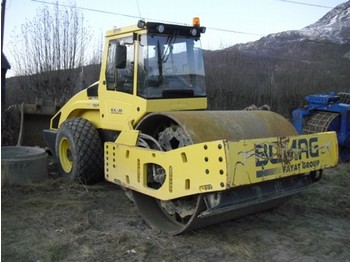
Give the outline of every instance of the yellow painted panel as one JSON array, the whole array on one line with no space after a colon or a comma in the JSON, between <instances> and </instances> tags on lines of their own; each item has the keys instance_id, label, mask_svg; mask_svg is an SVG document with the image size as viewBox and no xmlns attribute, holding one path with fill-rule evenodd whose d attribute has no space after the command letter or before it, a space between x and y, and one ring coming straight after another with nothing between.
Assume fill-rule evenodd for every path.
<instances>
[{"instance_id":1,"label":"yellow painted panel","mask_svg":"<svg viewBox=\"0 0 350 262\"><path fill-rule=\"evenodd\" d=\"M277 138L269 138L235 141L220 140L192 145L166 152L142 148L110 142L105 143L105 176L106 180L163 200L167 200L195 194L226 190L237 186L248 185L289 176L307 173L316 170L336 166L338 162L338 152L337 141L335 132ZM166 176L165 180L161 187L157 189L148 184L148 177L151 173L152 166L156 168L163 168Z\"/></svg>"},{"instance_id":2,"label":"yellow painted panel","mask_svg":"<svg viewBox=\"0 0 350 262\"><path fill-rule=\"evenodd\" d=\"M221 190L226 188L227 173L226 172L225 149L222 141L213 141L213 142L198 144L166 152L134 147L110 142L105 143L105 178L107 180L152 196L161 199L166 200L194 194ZM162 187L155 189L147 185L147 166L151 164L156 164L164 169L166 173L166 178Z\"/></svg>"},{"instance_id":3,"label":"yellow painted panel","mask_svg":"<svg viewBox=\"0 0 350 262\"><path fill-rule=\"evenodd\" d=\"M238 142L229 142L228 146L229 164L229 171L230 175L228 183L231 187L255 183L275 179L292 175L301 174L330 167L336 166L338 162L338 150L336 134L335 132L322 133L278 138L270 138L246 140Z\"/></svg>"}]
</instances>

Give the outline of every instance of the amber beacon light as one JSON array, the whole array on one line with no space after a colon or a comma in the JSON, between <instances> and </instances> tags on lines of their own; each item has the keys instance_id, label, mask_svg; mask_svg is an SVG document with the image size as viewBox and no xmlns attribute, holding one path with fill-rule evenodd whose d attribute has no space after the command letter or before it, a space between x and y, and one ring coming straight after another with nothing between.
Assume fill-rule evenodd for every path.
<instances>
[{"instance_id":1,"label":"amber beacon light","mask_svg":"<svg viewBox=\"0 0 350 262\"><path fill-rule=\"evenodd\" d=\"M200 18L198 17L194 17L193 20L193 26L200 27Z\"/></svg>"}]
</instances>

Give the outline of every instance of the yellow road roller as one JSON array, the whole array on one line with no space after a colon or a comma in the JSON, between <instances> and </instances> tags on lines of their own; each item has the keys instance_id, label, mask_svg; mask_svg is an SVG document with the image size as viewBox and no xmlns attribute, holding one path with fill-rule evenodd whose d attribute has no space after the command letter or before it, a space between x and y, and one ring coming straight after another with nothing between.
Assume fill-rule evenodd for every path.
<instances>
[{"instance_id":1,"label":"yellow road roller","mask_svg":"<svg viewBox=\"0 0 350 262\"><path fill-rule=\"evenodd\" d=\"M203 58L199 37L205 32L205 27L200 26L199 19L195 19L192 26L140 21L136 25L107 31L99 81L72 97L51 119L50 129L44 130L44 136L58 163L60 174L73 181L90 184L104 179L121 186L134 202L143 218L150 226L174 235L276 206L321 178L323 169L335 166L338 162L337 140L335 132L327 132L299 136L292 125L282 116L270 111L208 111Z\"/></svg>"}]
</instances>

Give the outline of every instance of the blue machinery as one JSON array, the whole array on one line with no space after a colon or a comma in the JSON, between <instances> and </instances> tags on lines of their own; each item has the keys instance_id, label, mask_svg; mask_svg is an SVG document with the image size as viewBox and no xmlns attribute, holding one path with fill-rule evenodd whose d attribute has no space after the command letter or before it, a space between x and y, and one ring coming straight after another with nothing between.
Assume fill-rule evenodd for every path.
<instances>
[{"instance_id":1,"label":"blue machinery","mask_svg":"<svg viewBox=\"0 0 350 262\"><path fill-rule=\"evenodd\" d=\"M297 109L293 111L293 124L299 134L308 134L327 131L336 131L338 140L340 159L344 162L350 160L350 93L341 93L337 94L331 93L326 95L322 94L312 95L306 96L307 105L305 107Z\"/></svg>"}]
</instances>

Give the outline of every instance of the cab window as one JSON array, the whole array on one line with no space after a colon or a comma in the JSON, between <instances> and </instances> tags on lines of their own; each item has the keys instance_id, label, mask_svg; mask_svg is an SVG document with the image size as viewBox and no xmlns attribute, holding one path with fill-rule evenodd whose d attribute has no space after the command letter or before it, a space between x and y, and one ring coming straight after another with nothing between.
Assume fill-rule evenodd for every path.
<instances>
[{"instance_id":1,"label":"cab window","mask_svg":"<svg viewBox=\"0 0 350 262\"><path fill-rule=\"evenodd\" d=\"M108 49L107 63L106 68L106 74L107 90L115 90L132 94L133 92L134 67L134 46L133 41L131 37L124 38L110 41ZM118 46L125 46L126 50L126 63L121 66L117 61L121 60L116 56L121 55L118 51Z\"/></svg>"}]
</instances>

